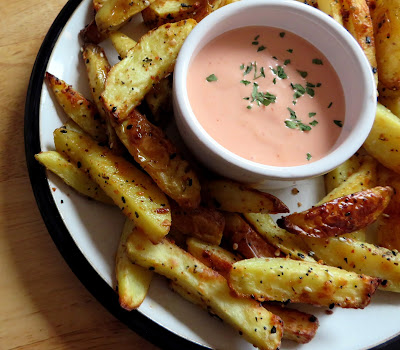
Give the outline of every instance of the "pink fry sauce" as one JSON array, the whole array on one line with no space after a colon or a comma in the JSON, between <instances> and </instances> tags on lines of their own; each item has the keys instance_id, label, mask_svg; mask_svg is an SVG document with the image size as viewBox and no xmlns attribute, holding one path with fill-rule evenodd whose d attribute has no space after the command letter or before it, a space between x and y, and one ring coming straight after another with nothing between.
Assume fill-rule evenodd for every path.
<instances>
[{"instance_id":1,"label":"pink fry sauce","mask_svg":"<svg viewBox=\"0 0 400 350\"><path fill-rule=\"evenodd\" d=\"M324 55L307 41L292 33L278 28L254 26L232 30L217 37L209 43L193 58L188 71L187 86L189 100L194 114L202 126L213 139L228 150L246 159L262 164L274 166L293 166L302 165L319 159L330 152L339 136L344 122L345 104L343 89L335 71Z\"/></svg>"}]
</instances>

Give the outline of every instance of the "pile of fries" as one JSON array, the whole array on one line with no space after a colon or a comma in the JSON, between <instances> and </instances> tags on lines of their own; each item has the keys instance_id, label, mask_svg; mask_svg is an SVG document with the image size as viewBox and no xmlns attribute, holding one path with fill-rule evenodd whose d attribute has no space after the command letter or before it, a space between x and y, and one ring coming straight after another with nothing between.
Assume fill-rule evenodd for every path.
<instances>
[{"instance_id":1,"label":"pile of fries","mask_svg":"<svg viewBox=\"0 0 400 350\"><path fill-rule=\"evenodd\" d=\"M86 66L92 102L54 75L46 73L45 80L70 120L54 131L55 151L37 153L36 159L82 195L120 208L126 219L116 256L117 289L121 306L129 311L138 308L145 298L154 273L166 276L172 290L231 325L247 340L260 349L278 349L282 337L301 343L309 342L317 331L318 321L315 316L285 306L289 303L306 303L326 307L363 308L368 305L376 289L400 293L400 214L400 62L390 58L399 57L400 19L400 4L393 0L313 0L306 3L325 12L345 27L357 40L371 64L380 94L375 124L361 151L325 176L327 195L311 209L283 217L276 225L269 214L287 213L288 209L282 201L272 195L209 173L191 159L186 161L162 129L171 110L171 81L175 60L184 41L199 20L234 0L178 0L147 0L136 2L124 0L92 0L96 18L80 33L84 42L82 56ZM117 31L134 16L141 16L151 30L137 42ZM106 39L111 40L121 60L112 68L99 42ZM366 241L365 229L378 220L376 239L379 245Z\"/></svg>"}]
</instances>

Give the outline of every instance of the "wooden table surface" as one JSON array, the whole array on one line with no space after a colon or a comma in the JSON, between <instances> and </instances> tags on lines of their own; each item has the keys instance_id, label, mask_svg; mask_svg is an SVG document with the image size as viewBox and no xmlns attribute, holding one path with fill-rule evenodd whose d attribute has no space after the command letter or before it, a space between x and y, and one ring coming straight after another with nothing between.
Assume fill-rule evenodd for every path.
<instances>
[{"instance_id":1,"label":"wooden table surface","mask_svg":"<svg viewBox=\"0 0 400 350\"><path fill-rule=\"evenodd\" d=\"M0 0L0 7L0 97L1 113L0 133L0 277L0 349L126 349L155 350L156 348L115 319L83 286L69 268L56 248L47 231L37 207L30 185L25 159L23 131L25 98L29 80L34 61L44 37L56 16L65 4L67 0L18 0L8 1Z\"/></svg>"}]
</instances>

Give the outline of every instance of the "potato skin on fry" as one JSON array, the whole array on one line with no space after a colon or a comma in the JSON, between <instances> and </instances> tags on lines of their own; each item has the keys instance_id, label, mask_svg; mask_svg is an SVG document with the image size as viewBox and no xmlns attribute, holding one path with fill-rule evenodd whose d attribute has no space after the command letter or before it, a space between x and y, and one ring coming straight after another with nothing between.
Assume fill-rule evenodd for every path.
<instances>
[{"instance_id":1,"label":"potato skin on fry","mask_svg":"<svg viewBox=\"0 0 400 350\"><path fill-rule=\"evenodd\" d=\"M167 138L160 128L150 123L147 118L135 109L123 122L114 121L113 123L118 136L129 152L140 165L152 178L160 188L164 192L173 199L181 206L187 208L197 208L200 202L200 184L196 174L190 166L188 162L182 158L173 144Z\"/></svg>"},{"instance_id":2,"label":"potato skin on fry","mask_svg":"<svg viewBox=\"0 0 400 350\"><path fill-rule=\"evenodd\" d=\"M377 187L339 198L310 209L300 213L295 213L278 220L278 225L283 228L292 233L305 235L310 237L323 238L340 235L356 231L374 222L387 206L393 194L393 189L388 186L384 187L378 186Z\"/></svg>"}]
</instances>

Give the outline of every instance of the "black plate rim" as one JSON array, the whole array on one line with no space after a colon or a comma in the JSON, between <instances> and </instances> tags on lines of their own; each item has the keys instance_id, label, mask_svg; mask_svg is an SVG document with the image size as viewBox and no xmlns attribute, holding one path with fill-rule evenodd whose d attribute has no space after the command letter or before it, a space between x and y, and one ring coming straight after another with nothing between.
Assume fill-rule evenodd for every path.
<instances>
[{"instance_id":1,"label":"black plate rim","mask_svg":"<svg viewBox=\"0 0 400 350\"><path fill-rule=\"evenodd\" d=\"M165 328L138 311L128 312L120 307L117 294L98 274L86 259L73 240L63 221L51 194L45 169L35 160L34 155L41 151L40 145L39 122L40 99L46 67L54 47L62 30L76 9L84 0L69 0L59 13L50 28L40 48L33 67L26 96L24 127L24 134L26 161L32 188L39 210L48 231L57 248L70 268L87 290L112 314L131 329L155 345L163 349L202 350L209 348L193 342L182 337ZM400 334L370 349L371 350L398 350L400 345Z\"/></svg>"}]
</instances>

